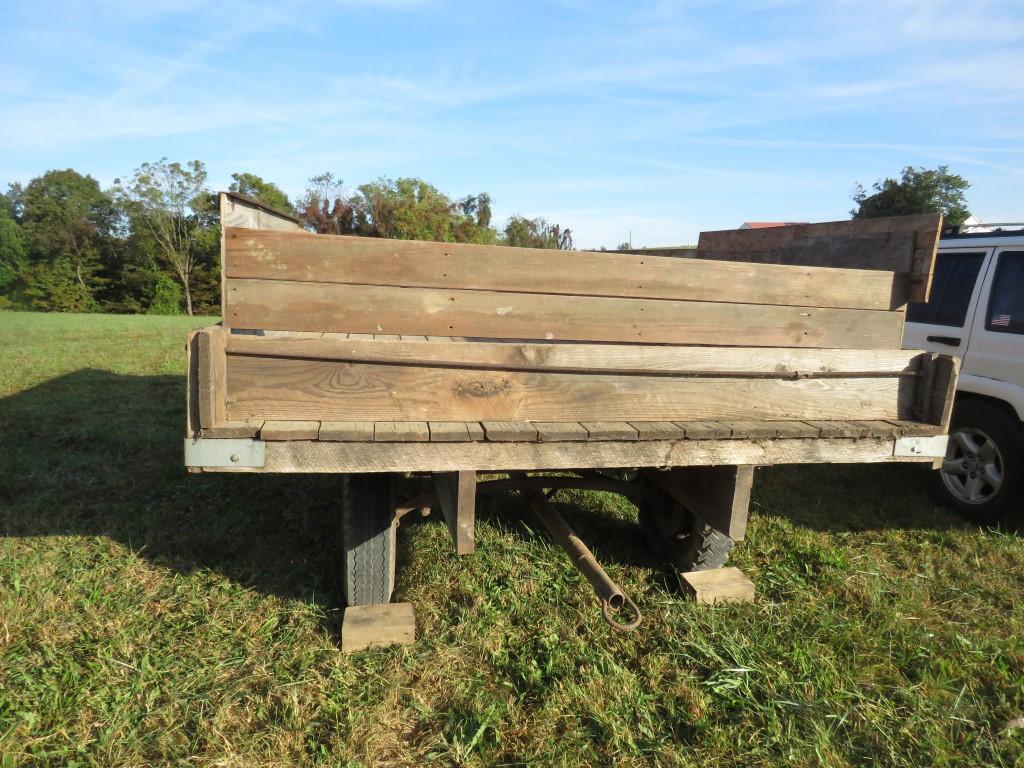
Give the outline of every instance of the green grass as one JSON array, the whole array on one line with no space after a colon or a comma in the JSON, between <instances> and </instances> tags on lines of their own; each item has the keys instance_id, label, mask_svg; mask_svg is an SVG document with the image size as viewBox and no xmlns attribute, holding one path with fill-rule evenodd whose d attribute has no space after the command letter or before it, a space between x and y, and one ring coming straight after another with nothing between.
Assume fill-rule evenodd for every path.
<instances>
[{"instance_id":1,"label":"green grass","mask_svg":"<svg viewBox=\"0 0 1024 768\"><path fill-rule=\"evenodd\" d=\"M824 765L987 766L1024 764L1024 734L1001 727L1024 713L1024 542L1016 536L978 529L931 505L924 491L927 469L917 466L821 466L760 469L748 538L733 558L758 585L757 604L710 608L687 603L645 552L631 505L614 496L564 491L555 497L559 507L646 614L636 633L616 635L601 621L593 595L514 495L480 504L478 553L455 559L443 523L434 517L402 525L398 598L415 604L420 638L414 646L343 655L336 650L339 625L337 477L188 475L182 470L184 336L190 319L0 313L0 765L496 765Z\"/></svg>"}]
</instances>

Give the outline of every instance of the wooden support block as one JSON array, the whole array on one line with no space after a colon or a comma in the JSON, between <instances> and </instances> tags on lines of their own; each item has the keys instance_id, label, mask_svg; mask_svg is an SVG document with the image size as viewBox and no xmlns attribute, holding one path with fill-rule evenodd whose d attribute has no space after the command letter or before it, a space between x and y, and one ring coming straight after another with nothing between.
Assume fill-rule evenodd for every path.
<instances>
[{"instance_id":1,"label":"wooden support block","mask_svg":"<svg viewBox=\"0 0 1024 768\"><path fill-rule=\"evenodd\" d=\"M430 441L435 442L466 442L472 440L465 422L459 422L429 422Z\"/></svg>"},{"instance_id":2,"label":"wooden support block","mask_svg":"<svg viewBox=\"0 0 1024 768\"><path fill-rule=\"evenodd\" d=\"M372 647L384 647L395 644L409 645L415 641L415 619L413 607L410 603L390 603L347 607L344 612L341 633L341 651L348 653Z\"/></svg>"},{"instance_id":3,"label":"wooden support block","mask_svg":"<svg viewBox=\"0 0 1024 768\"><path fill-rule=\"evenodd\" d=\"M729 438L731 434L731 429L721 423L712 421L681 421L673 423L684 429L686 438L696 440Z\"/></svg>"},{"instance_id":4,"label":"wooden support block","mask_svg":"<svg viewBox=\"0 0 1024 768\"><path fill-rule=\"evenodd\" d=\"M682 439L685 437L685 430L672 422L658 421L633 421L629 424L637 430L638 439L643 440Z\"/></svg>"},{"instance_id":5,"label":"wooden support block","mask_svg":"<svg viewBox=\"0 0 1024 768\"><path fill-rule=\"evenodd\" d=\"M734 567L725 567L714 569L689 572L680 574L680 585L699 603L709 604L717 602L737 602L744 603L753 602L755 591L753 582L739 569Z\"/></svg>"},{"instance_id":6,"label":"wooden support block","mask_svg":"<svg viewBox=\"0 0 1024 768\"><path fill-rule=\"evenodd\" d=\"M204 438L254 438L258 436L264 423L261 419L252 421L232 422L227 422L221 425L200 429L200 436Z\"/></svg>"},{"instance_id":7,"label":"wooden support block","mask_svg":"<svg viewBox=\"0 0 1024 768\"><path fill-rule=\"evenodd\" d=\"M430 435L427 422L387 422L379 421L374 423L374 442L428 442Z\"/></svg>"},{"instance_id":8,"label":"wooden support block","mask_svg":"<svg viewBox=\"0 0 1024 768\"><path fill-rule=\"evenodd\" d=\"M752 465L723 465L719 466L680 466L667 471L655 470L643 470L643 476L713 528L727 535L735 541L743 540L747 523L754 470Z\"/></svg>"},{"instance_id":9,"label":"wooden support block","mask_svg":"<svg viewBox=\"0 0 1024 768\"><path fill-rule=\"evenodd\" d=\"M538 437L538 431L535 426L527 422L501 421L486 421L482 423L488 441L536 441Z\"/></svg>"},{"instance_id":10,"label":"wooden support block","mask_svg":"<svg viewBox=\"0 0 1024 768\"><path fill-rule=\"evenodd\" d=\"M466 422L466 425L469 436L472 441L485 441L485 434L483 428L479 422Z\"/></svg>"},{"instance_id":11,"label":"wooden support block","mask_svg":"<svg viewBox=\"0 0 1024 768\"><path fill-rule=\"evenodd\" d=\"M475 548L475 518L476 472L471 470L464 470L455 472L439 472L433 474L435 491L449 528L457 555L471 554Z\"/></svg>"},{"instance_id":12,"label":"wooden support block","mask_svg":"<svg viewBox=\"0 0 1024 768\"><path fill-rule=\"evenodd\" d=\"M302 440L316 440L319 432L320 422L316 421L266 421L260 431L260 438L267 441Z\"/></svg>"},{"instance_id":13,"label":"wooden support block","mask_svg":"<svg viewBox=\"0 0 1024 768\"><path fill-rule=\"evenodd\" d=\"M319 439L323 441L338 442L372 442L374 438L374 423L369 421L325 421L320 424Z\"/></svg>"},{"instance_id":14,"label":"wooden support block","mask_svg":"<svg viewBox=\"0 0 1024 768\"><path fill-rule=\"evenodd\" d=\"M637 440L638 430L626 422L610 422L582 422L582 426L588 431L588 440Z\"/></svg>"},{"instance_id":15,"label":"wooden support block","mask_svg":"<svg viewBox=\"0 0 1024 768\"><path fill-rule=\"evenodd\" d=\"M552 423L540 422L534 422L533 426L537 429L540 442L579 441L587 441L588 433L584 425L574 422L556 422Z\"/></svg>"}]
</instances>

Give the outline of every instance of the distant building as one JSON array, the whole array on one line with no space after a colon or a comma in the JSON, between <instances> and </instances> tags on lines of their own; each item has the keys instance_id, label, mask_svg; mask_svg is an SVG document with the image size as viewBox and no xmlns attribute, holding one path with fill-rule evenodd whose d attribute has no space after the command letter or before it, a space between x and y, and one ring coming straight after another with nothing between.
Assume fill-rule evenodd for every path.
<instances>
[{"instance_id":1,"label":"distant building","mask_svg":"<svg viewBox=\"0 0 1024 768\"><path fill-rule=\"evenodd\" d=\"M805 224L808 222L744 222L738 229L757 229L772 228L786 226L791 226L801 224Z\"/></svg>"}]
</instances>

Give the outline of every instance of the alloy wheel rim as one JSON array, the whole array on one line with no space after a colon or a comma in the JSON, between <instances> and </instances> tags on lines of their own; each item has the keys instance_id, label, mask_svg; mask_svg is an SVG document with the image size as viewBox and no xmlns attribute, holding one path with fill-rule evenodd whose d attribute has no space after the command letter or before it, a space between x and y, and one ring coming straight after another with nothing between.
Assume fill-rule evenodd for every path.
<instances>
[{"instance_id":1,"label":"alloy wheel rim","mask_svg":"<svg viewBox=\"0 0 1024 768\"><path fill-rule=\"evenodd\" d=\"M957 430L950 435L949 447L941 469L941 478L948 491L964 504L978 505L986 503L999 493L1003 483L1003 458L995 441L980 429L970 427Z\"/></svg>"}]
</instances>

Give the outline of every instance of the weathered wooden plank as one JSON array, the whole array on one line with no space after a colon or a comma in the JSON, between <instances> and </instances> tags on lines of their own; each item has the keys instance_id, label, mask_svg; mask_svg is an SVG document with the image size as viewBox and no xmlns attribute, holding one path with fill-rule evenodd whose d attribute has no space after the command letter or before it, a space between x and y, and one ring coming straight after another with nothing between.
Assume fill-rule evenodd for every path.
<instances>
[{"instance_id":1,"label":"weathered wooden plank","mask_svg":"<svg viewBox=\"0 0 1024 768\"><path fill-rule=\"evenodd\" d=\"M873 436L885 436L898 437L902 435L902 430L890 422L883 420L867 420L861 419L853 422L867 430L867 434Z\"/></svg>"},{"instance_id":2,"label":"weathered wooden plank","mask_svg":"<svg viewBox=\"0 0 1024 768\"><path fill-rule=\"evenodd\" d=\"M199 405L200 394L199 389L199 359L200 355L199 344L200 329L195 329L188 332L186 346L186 435L192 437L200 435L201 425Z\"/></svg>"},{"instance_id":3,"label":"weathered wooden plank","mask_svg":"<svg viewBox=\"0 0 1024 768\"><path fill-rule=\"evenodd\" d=\"M292 419L400 421L591 421L756 419L905 418L911 414L915 392L898 377L878 378L775 379L720 378L712 382L701 378L676 379L635 375L583 375L563 373L528 373L415 366L355 364L326 361L229 355L227 366L231 389L227 416L232 420L256 419Z\"/></svg>"},{"instance_id":4,"label":"weathered wooden plank","mask_svg":"<svg viewBox=\"0 0 1024 768\"><path fill-rule=\"evenodd\" d=\"M732 433L730 428L720 423L712 421L677 421L676 424L684 430L687 439L700 440L729 438Z\"/></svg>"},{"instance_id":5,"label":"weathered wooden plank","mask_svg":"<svg viewBox=\"0 0 1024 768\"><path fill-rule=\"evenodd\" d=\"M872 350L631 345L616 344L501 342L452 342L452 338L438 340L377 343L367 334L350 334L347 340L244 336L231 336L227 342L227 353L326 360L420 364L440 363L462 367L482 367L506 370L621 372L737 373L782 376L789 374L814 375L843 372L888 373L917 371L926 352L897 349Z\"/></svg>"},{"instance_id":6,"label":"weathered wooden plank","mask_svg":"<svg viewBox=\"0 0 1024 768\"><path fill-rule=\"evenodd\" d=\"M448 290L228 278L226 282L226 315L234 327L314 331L437 335L446 334L479 337L617 342L870 349L894 349L900 346L903 316L902 312L808 307L552 295L466 290Z\"/></svg>"},{"instance_id":7,"label":"weathered wooden plank","mask_svg":"<svg viewBox=\"0 0 1024 768\"><path fill-rule=\"evenodd\" d=\"M372 442L374 438L374 423L370 421L323 421L320 426L319 435L319 440L330 441L361 442Z\"/></svg>"},{"instance_id":8,"label":"weathered wooden plank","mask_svg":"<svg viewBox=\"0 0 1024 768\"><path fill-rule=\"evenodd\" d=\"M217 426L201 429L200 436L204 438L253 438L258 437L263 426L264 422L260 420L252 420L254 421L232 422L226 422Z\"/></svg>"},{"instance_id":9,"label":"weathered wooden plank","mask_svg":"<svg viewBox=\"0 0 1024 768\"><path fill-rule=\"evenodd\" d=\"M778 436L778 432L775 422L759 420L723 420L722 424L730 430L732 439L774 438Z\"/></svg>"},{"instance_id":10,"label":"weathered wooden plank","mask_svg":"<svg viewBox=\"0 0 1024 768\"><path fill-rule=\"evenodd\" d=\"M843 421L818 421L814 420L806 422L819 430L822 438L857 438L866 435L867 431L864 427L851 423Z\"/></svg>"},{"instance_id":11,"label":"weathered wooden plank","mask_svg":"<svg viewBox=\"0 0 1024 768\"><path fill-rule=\"evenodd\" d=\"M284 420L269 420L264 422L260 430L260 439L268 441L309 440L316 440L319 432L320 422L307 420L302 421Z\"/></svg>"},{"instance_id":12,"label":"weathered wooden plank","mask_svg":"<svg viewBox=\"0 0 1024 768\"><path fill-rule=\"evenodd\" d=\"M424 421L374 421L374 442L412 442L429 441L430 436L428 424Z\"/></svg>"},{"instance_id":13,"label":"weathered wooden plank","mask_svg":"<svg viewBox=\"0 0 1024 768\"><path fill-rule=\"evenodd\" d=\"M455 472L436 473L433 475L435 491L448 525L457 555L471 554L475 548L475 520L476 472L472 470L463 470Z\"/></svg>"},{"instance_id":14,"label":"weathered wooden plank","mask_svg":"<svg viewBox=\"0 0 1024 768\"><path fill-rule=\"evenodd\" d=\"M471 440L476 441L481 441L485 440L485 433L481 424L475 420L471 422L466 422L466 426Z\"/></svg>"},{"instance_id":15,"label":"weathered wooden plank","mask_svg":"<svg viewBox=\"0 0 1024 768\"><path fill-rule=\"evenodd\" d=\"M534 422L533 426L537 429L539 440L545 442L570 441L586 441L588 437L588 432L582 424L575 422Z\"/></svg>"},{"instance_id":16,"label":"weathered wooden plank","mask_svg":"<svg viewBox=\"0 0 1024 768\"><path fill-rule=\"evenodd\" d=\"M630 423L637 431L637 438L641 440L668 439L683 439L685 436L685 430L673 422L665 421L631 421Z\"/></svg>"},{"instance_id":17,"label":"weathered wooden plank","mask_svg":"<svg viewBox=\"0 0 1024 768\"><path fill-rule=\"evenodd\" d=\"M934 361L934 375L932 379L932 389L925 418L928 422L942 426L948 430L950 424L960 366L960 361L956 358L946 355L940 355Z\"/></svg>"},{"instance_id":18,"label":"weathered wooden plank","mask_svg":"<svg viewBox=\"0 0 1024 768\"><path fill-rule=\"evenodd\" d=\"M813 425L803 421L776 421L774 424L777 436L785 438L798 438L817 437L821 435L821 430Z\"/></svg>"},{"instance_id":19,"label":"weathered wooden plank","mask_svg":"<svg viewBox=\"0 0 1024 768\"><path fill-rule=\"evenodd\" d=\"M454 422L429 422L428 424L430 435L430 440L434 442L462 442L472 440L469 431L465 422Z\"/></svg>"},{"instance_id":20,"label":"weathered wooden plank","mask_svg":"<svg viewBox=\"0 0 1024 768\"><path fill-rule=\"evenodd\" d=\"M494 471L596 468L653 467L756 464L897 462L932 461L918 457L894 457L894 438L836 439L741 440L609 441L577 442L372 443L288 442L268 443L266 463L260 472L425 472L470 469Z\"/></svg>"},{"instance_id":21,"label":"weathered wooden plank","mask_svg":"<svg viewBox=\"0 0 1024 768\"><path fill-rule=\"evenodd\" d=\"M637 440L638 430L630 424L626 422L600 421L592 421L590 422L582 422L582 426L588 431L588 440Z\"/></svg>"},{"instance_id":22,"label":"weathered wooden plank","mask_svg":"<svg viewBox=\"0 0 1024 768\"><path fill-rule=\"evenodd\" d=\"M225 273L228 277L317 282L575 295L646 298L874 309L890 309L894 277L893 272L745 263L726 261L697 264L690 260L615 253L549 251L535 249L323 235L319 236L229 229L226 233Z\"/></svg>"},{"instance_id":23,"label":"weathered wooden plank","mask_svg":"<svg viewBox=\"0 0 1024 768\"><path fill-rule=\"evenodd\" d=\"M939 214L920 215L788 226L774 228L701 232L696 258L706 259L813 266L826 265L855 269L883 269L907 275L906 286L908 293L896 300L927 301L942 218Z\"/></svg>"},{"instance_id":24,"label":"weathered wooden plank","mask_svg":"<svg viewBox=\"0 0 1024 768\"><path fill-rule=\"evenodd\" d=\"M225 231L245 232L251 230L258 230L276 233L292 233L292 237L307 237L308 233L304 232L298 219L290 214L274 209L259 201L237 193L221 192L219 201L220 205L221 225Z\"/></svg>"},{"instance_id":25,"label":"weathered wooden plank","mask_svg":"<svg viewBox=\"0 0 1024 768\"><path fill-rule=\"evenodd\" d=\"M488 441L534 441L538 439L538 430L534 425L524 421L482 421L482 425Z\"/></svg>"},{"instance_id":26,"label":"weathered wooden plank","mask_svg":"<svg viewBox=\"0 0 1024 768\"><path fill-rule=\"evenodd\" d=\"M198 408L201 428L211 428L221 425L226 419L225 335L220 328L213 327L200 330L197 336L198 366L197 372L198 380Z\"/></svg>"}]
</instances>

